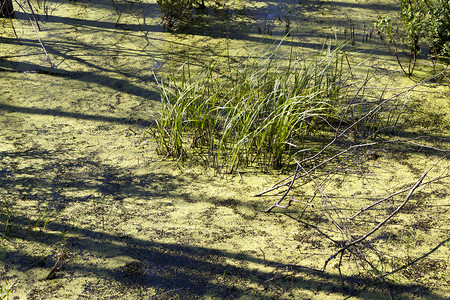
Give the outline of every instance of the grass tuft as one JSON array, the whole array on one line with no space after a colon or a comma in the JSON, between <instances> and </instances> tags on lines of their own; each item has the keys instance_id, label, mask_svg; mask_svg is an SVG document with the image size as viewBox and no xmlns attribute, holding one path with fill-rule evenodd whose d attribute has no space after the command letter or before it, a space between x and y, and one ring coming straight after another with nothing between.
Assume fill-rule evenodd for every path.
<instances>
[{"instance_id":1,"label":"grass tuft","mask_svg":"<svg viewBox=\"0 0 450 300\"><path fill-rule=\"evenodd\" d=\"M286 58L281 55L278 46L269 53L260 57L248 57L234 64L228 57L221 57L211 62L194 76L189 61L158 81L162 104L160 115L156 117L156 127L149 131L157 141L157 153L182 160L189 156L199 154L208 166L232 172L241 166L257 165L264 168L280 168L291 160L292 155L300 150L303 138L315 130L318 124L327 119L335 119L338 114L346 79L343 69L345 54L341 47L325 48L319 53L299 58L294 56L292 52Z\"/></svg>"}]
</instances>

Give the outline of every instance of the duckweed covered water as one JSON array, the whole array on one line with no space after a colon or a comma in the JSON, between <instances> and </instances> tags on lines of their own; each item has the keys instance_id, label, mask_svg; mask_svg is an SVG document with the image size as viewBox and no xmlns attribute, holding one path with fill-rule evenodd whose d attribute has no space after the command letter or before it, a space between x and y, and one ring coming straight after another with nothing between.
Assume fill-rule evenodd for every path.
<instances>
[{"instance_id":1,"label":"duckweed covered water","mask_svg":"<svg viewBox=\"0 0 450 300\"><path fill-rule=\"evenodd\" d=\"M196 12L192 28L172 33L164 32L157 4L151 1L98 1L32 3L42 30L38 32L48 54L47 58L31 26L27 15L18 8L13 22L18 40L9 20L1 20L0 33L0 284L5 287L12 283L11 296L20 299L68 299L97 298L147 299L151 297L189 299L201 298L300 299L388 298L386 288L357 262L343 264L340 276L336 259L331 262L327 274L291 266L298 265L319 269L338 248L321 236L319 229L335 235L329 220L319 218L309 209L303 219L317 229L294 220L317 192L313 182L307 181L297 187L293 197L302 202L272 214L263 213L279 196L252 197L286 176L278 173L262 173L255 169L244 170L232 176L219 176L196 165L182 165L155 155L153 141L147 140L139 146L144 130L150 126L160 106L154 77L187 60L200 67L215 56L229 54L235 58L259 55L282 40L287 31L285 54L292 49L299 55L320 49L331 40L355 37L354 45L347 47L353 65L365 59L360 75L369 70L398 70L394 60L372 32L371 23L378 15L395 13L394 1L279 1L275 2L231 1L223 7ZM370 252L370 259L378 255L377 267L394 269L427 253L441 243L440 247L418 262L418 267L410 267L390 278L389 285L397 298L445 299L449 291L449 238L448 213L450 203L448 178L423 187L410 203L408 209L369 241L379 252ZM425 170L437 163L427 178L448 173L449 162L440 151L425 150L419 147L394 144L364 156L366 163L337 171L327 183L326 192L342 219L348 218L366 205L391 193L413 185ZM448 86L425 85L408 98L415 112L408 120L415 126L401 133L400 138L417 137L418 132L428 137L426 145L448 150L449 116ZM403 200L399 197L371 211L354 231L360 233L371 227ZM396 75L382 78L378 87L386 85L401 87L415 84L414 80Z\"/></svg>"}]
</instances>

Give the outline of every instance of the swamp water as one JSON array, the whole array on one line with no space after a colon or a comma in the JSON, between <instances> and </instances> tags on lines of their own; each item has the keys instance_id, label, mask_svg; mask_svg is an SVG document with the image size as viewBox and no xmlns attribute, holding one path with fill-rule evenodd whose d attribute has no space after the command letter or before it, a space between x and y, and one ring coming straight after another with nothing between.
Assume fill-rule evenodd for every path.
<instances>
[{"instance_id":1,"label":"swamp water","mask_svg":"<svg viewBox=\"0 0 450 300\"><path fill-rule=\"evenodd\" d=\"M3 289L10 287L12 299L53 299L113 298L134 299L162 298L335 299L353 297L363 299L388 298L385 289L357 263L341 266L347 288L343 288L336 261L332 261L325 274L292 266L301 265L321 269L325 260L338 249L315 230L289 217L298 213L298 205L272 214L263 213L279 196L252 197L286 175L262 173L254 170L222 177L198 166L183 166L156 155L151 140L138 147L143 134L160 107L155 78L172 65L182 64L188 56L192 65L201 67L208 60L228 52L234 57L259 55L280 42L288 29L286 54L293 48L299 54L320 50L329 39L347 39L355 32L355 45L348 50L355 63L366 59L365 67L389 71L398 69L393 58L371 31L371 23L379 15L395 13L394 1L281 1L274 2L237 1L220 8L198 11L192 28L172 34L164 32L157 3L146 1L51 1L33 5L42 30L38 32L48 54L44 53L26 14L17 6L13 29L9 20L0 20L0 236L0 283ZM328 196L339 201L338 209L345 215L356 212L367 203L413 184L424 171L438 161L429 178L448 171L449 162L434 152L420 152L393 146L390 152L381 151L376 159L369 160L370 172L339 172L327 186ZM420 210L412 215L404 214L372 242L382 249L378 263L381 267L387 260L392 268L427 253L450 235L448 181L444 179L422 189L412 205ZM399 298L445 299L449 281L449 239L419 263L419 268L410 268L392 278L391 285ZM448 86L424 86L410 98L421 100L415 118L423 121L421 131L431 139L428 145L448 149L449 121ZM397 74L379 85L408 86L416 83ZM309 182L296 191L296 196L310 199L315 194L315 186ZM312 215L304 219L329 231L329 221L316 219ZM380 214L393 208L392 203L387 203L374 213ZM374 220L360 224L370 229Z\"/></svg>"}]
</instances>

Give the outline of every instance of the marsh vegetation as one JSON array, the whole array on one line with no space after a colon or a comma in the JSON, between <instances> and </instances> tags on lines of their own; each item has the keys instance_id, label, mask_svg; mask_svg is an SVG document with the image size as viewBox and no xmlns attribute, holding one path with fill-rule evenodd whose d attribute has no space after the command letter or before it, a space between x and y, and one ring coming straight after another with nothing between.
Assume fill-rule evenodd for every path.
<instances>
[{"instance_id":1,"label":"marsh vegetation","mask_svg":"<svg viewBox=\"0 0 450 300\"><path fill-rule=\"evenodd\" d=\"M211 299L234 298L269 299L447 299L450 281L449 172L450 115L448 53L448 6L446 1L312 1L242 2L204 1L18 1L14 18L1 19L0 36L0 299L97 298L149 299Z\"/></svg>"}]
</instances>

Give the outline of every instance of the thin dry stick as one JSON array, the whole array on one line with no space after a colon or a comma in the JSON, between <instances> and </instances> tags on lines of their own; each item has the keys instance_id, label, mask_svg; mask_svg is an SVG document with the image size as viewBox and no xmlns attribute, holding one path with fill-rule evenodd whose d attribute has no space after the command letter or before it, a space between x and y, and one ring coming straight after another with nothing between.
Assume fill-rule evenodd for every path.
<instances>
[{"instance_id":1,"label":"thin dry stick","mask_svg":"<svg viewBox=\"0 0 450 300\"><path fill-rule=\"evenodd\" d=\"M306 209L310 206L316 195L318 190L317 186L312 197L309 201L305 202L306 205L300 214L299 219L302 219L303 216L306 211ZM334 175L334 171L340 166L336 165L338 166L334 166L332 170L329 171L327 176L326 177L322 182L321 185L326 181L328 177L332 174ZM333 208L335 209L334 206Z\"/></svg>"},{"instance_id":2,"label":"thin dry stick","mask_svg":"<svg viewBox=\"0 0 450 300\"><path fill-rule=\"evenodd\" d=\"M408 92L409 92L431 80L445 73L449 68L433 76L403 90L388 98L384 100L374 108L366 114L333 138L334 139L314 155L299 162L301 164L315 159L319 156L335 143L336 141L350 130L377 111L381 107L388 102ZM328 162L345 153L355 148L373 145L377 143L369 143L365 144L354 145L332 157L317 165L308 171L309 172L320 167ZM255 195L255 198L277 189L286 186L291 185L292 181L298 178L291 178L291 180L279 185L275 185L268 189ZM308 175L304 173L297 176L299 178ZM285 181L293 175L291 175L280 181L281 182ZM392 141L386 141L389 142L394 142Z\"/></svg>"},{"instance_id":3,"label":"thin dry stick","mask_svg":"<svg viewBox=\"0 0 450 300\"><path fill-rule=\"evenodd\" d=\"M391 300L393 299L391 288L387 285L381 273L371 262L367 260L362 252L358 250L356 253L350 249L348 250L354 255L358 257L372 268L375 273L375 274L385 288ZM340 253L343 254L343 252Z\"/></svg>"},{"instance_id":4,"label":"thin dry stick","mask_svg":"<svg viewBox=\"0 0 450 300\"><path fill-rule=\"evenodd\" d=\"M424 148L426 148L441 152L450 152L450 150L445 150L430 146L420 144L410 141L405 141L408 143Z\"/></svg>"},{"instance_id":5,"label":"thin dry stick","mask_svg":"<svg viewBox=\"0 0 450 300\"><path fill-rule=\"evenodd\" d=\"M253 196L258 197L275 190L284 186L291 185L293 179L294 180L306 176L311 172L327 163L344 154L352 150L359 148L372 146L380 144L401 142L410 143L417 146L431 149L443 152L450 152L450 150L445 150L424 145L412 142L412 141L417 140L423 137L417 137L413 139L397 139L385 141L368 143L363 143L351 146L345 150L342 151L333 156L319 164L314 166L310 170L299 175L298 176L293 174L279 181L270 188ZM282 184L281 183L294 176L294 178ZM303 160L297 163L302 163L306 160Z\"/></svg>"},{"instance_id":6,"label":"thin dry stick","mask_svg":"<svg viewBox=\"0 0 450 300\"><path fill-rule=\"evenodd\" d=\"M36 24L38 28L40 32L41 30L41 29L38 21L35 14L31 4L29 0L27 0L27 2L30 8L33 18L36 23Z\"/></svg>"},{"instance_id":7,"label":"thin dry stick","mask_svg":"<svg viewBox=\"0 0 450 300\"><path fill-rule=\"evenodd\" d=\"M67 250L65 249L63 249L63 251L48 274L45 279L47 280L51 280L56 278L58 272L60 272L67 257Z\"/></svg>"},{"instance_id":8,"label":"thin dry stick","mask_svg":"<svg viewBox=\"0 0 450 300\"><path fill-rule=\"evenodd\" d=\"M308 173L309 178L311 179L316 186L322 197L322 199L327 199L329 203L333 206L334 209L336 209L332 204L328 197L325 193L322 188L315 180L311 175L312 174ZM351 238L348 235L341 227L332 217L329 213L324 214L328 217L328 218L336 227L341 233L349 239ZM305 171L303 167L299 164L297 165L301 166L302 170Z\"/></svg>"},{"instance_id":9,"label":"thin dry stick","mask_svg":"<svg viewBox=\"0 0 450 300\"><path fill-rule=\"evenodd\" d=\"M21 44L21 43L18 36L16 31L15 28L13 20L11 15L10 14L9 19L11 23L12 28L16 38L19 44L20 46Z\"/></svg>"},{"instance_id":10,"label":"thin dry stick","mask_svg":"<svg viewBox=\"0 0 450 300\"><path fill-rule=\"evenodd\" d=\"M15 1L22 10L27 16L30 21L31 24L38 39L41 46L43 50L46 55L46 59L49 63L52 69L54 66L50 59L50 58L43 43L40 38L36 29L33 22L20 3L16 0Z\"/></svg>"},{"instance_id":11,"label":"thin dry stick","mask_svg":"<svg viewBox=\"0 0 450 300\"><path fill-rule=\"evenodd\" d=\"M441 242L435 247L428 252L423 255L396 269L390 272L383 275L381 276L384 277L393 274L406 268L425 258L434 252L439 248L446 243L450 241L450 237L448 237L448 238Z\"/></svg>"},{"instance_id":12,"label":"thin dry stick","mask_svg":"<svg viewBox=\"0 0 450 300\"><path fill-rule=\"evenodd\" d=\"M352 220L363 212L397 195L405 192L409 190L411 188L407 188L400 191L394 193L382 199L375 202L364 208L363 208L358 212L349 218L351 220ZM450 177L450 175L441 175L443 176L439 176L431 180L425 182L420 185L426 185L438 180Z\"/></svg>"},{"instance_id":13,"label":"thin dry stick","mask_svg":"<svg viewBox=\"0 0 450 300\"><path fill-rule=\"evenodd\" d=\"M314 192L314 193L310 200L306 202L302 201L298 201L306 206L304 208L301 212L299 216L299 219L302 219L308 207L312 207L312 204L311 204L315 198L317 194L317 188Z\"/></svg>"},{"instance_id":14,"label":"thin dry stick","mask_svg":"<svg viewBox=\"0 0 450 300\"><path fill-rule=\"evenodd\" d=\"M274 204L265 211L266 213L271 211L273 208L278 207L285 209L286 208L290 205L291 201L290 199L288 203L286 206L283 206L279 205L284 199L290 191L295 181L297 173L299 170L300 164L297 164L297 166L294 175L293 180L290 181L290 184L288 188L283 195L279 200L279 201Z\"/></svg>"},{"instance_id":15,"label":"thin dry stick","mask_svg":"<svg viewBox=\"0 0 450 300\"><path fill-rule=\"evenodd\" d=\"M362 237L346 245L340 249L334 254L332 255L326 260L322 269L324 271L329 262L337 256L337 255L346 250L350 247L359 243L363 241L373 234L374 233L399 212L406 204L409 200L413 193L420 185L423 180L428 173L434 166L434 164L429 170L425 171L419 179L414 185L411 189L407 196L400 206L386 218L376 226L370 231Z\"/></svg>"},{"instance_id":16,"label":"thin dry stick","mask_svg":"<svg viewBox=\"0 0 450 300\"><path fill-rule=\"evenodd\" d=\"M368 78L366 78L356 92L356 93L351 99L349 103L347 104L345 112L343 113L337 128L335 138L336 139L343 134L339 135L338 134L339 130L341 127L344 121L344 120L348 113L352 105L360 93L366 86L370 79L371 79L376 76L374 75L373 75Z\"/></svg>"},{"instance_id":17,"label":"thin dry stick","mask_svg":"<svg viewBox=\"0 0 450 300\"><path fill-rule=\"evenodd\" d=\"M322 236L330 241L337 246L341 246L343 244L339 241L336 241L317 226L294 217L288 214L284 214L288 217L302 224L307 228L312 228L316 231ZM315 208L312 206L311 206L311 207Z\"/></svg>"},{"instance_id":18,"label":"thin dry stick","mask_svg":"<svg viewBox=\"0 0 450 300\"><path fill-rule=\"evenodd\" d=\"M313 167L309 170L299 175L294 174L294 177L289 181L281 185L271 187L271 188L255 195L255 197L261 196L269 192L277 189L281 187L289 185L291 186L293 181L299 178L306 176L313 171L340 156L350 151L351 150L362 147L372 146L377 144L379 143L374 142L372 143L363 144L355 145L351 146L345 150L342 151L328 159ZM309 159L305 159L297 163L297 164L301 164L308 160ZM322 152L325 150L323 149L320 151ZM328 144L327 146L324 147L328 147Z\"/></svg>"}]
</instances>

